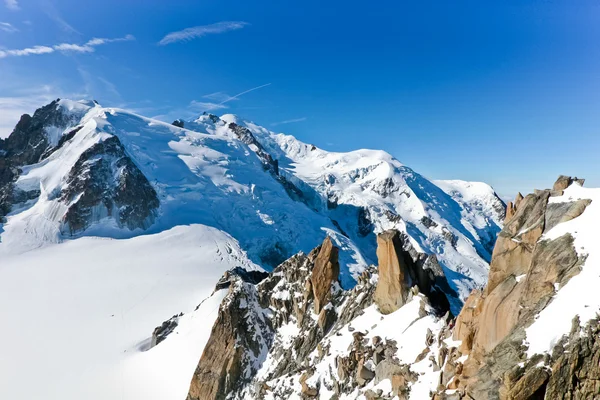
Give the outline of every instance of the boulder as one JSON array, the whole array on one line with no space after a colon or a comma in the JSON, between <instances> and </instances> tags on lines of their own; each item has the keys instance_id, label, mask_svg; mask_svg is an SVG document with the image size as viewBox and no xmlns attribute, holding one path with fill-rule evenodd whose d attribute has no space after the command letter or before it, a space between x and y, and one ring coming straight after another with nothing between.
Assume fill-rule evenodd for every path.
<instances>
[{"instance_id":1,"label":"boulder","mask_svg":"<svg viewBox=\"0 0 600 400\"><path fill-rule=\"evenodd\" d=\"M375 376L375 373L369 369L369 368L364 365L365 363L364 358L361 358L358 363L356 375L356 382L360 385L358 386L363 386L367 383L371 381Z\"/></svg>"},{"instance_id":2,"label":"boulder","mask_svg":"<svg viewBox=\"0 0 600 400\"><path fill-rule=\"evenodd\" d=\"M322 245L314 265L310 278L314 300L314 310L315 314L319 314L328 301L331 295L331 285L338 280L340 269L338 259L338 255L339 249L333 245L331 238L327 236Z\"/></svg>"},{"instance_id":3,"label":"boulder","mask_svg":"<svg viewBox=\"0 0 600 400\"><path fill-rule=\"evenodd\" d=\"M560 175L557 179L553 186L552 190L555 191L563 191L570 186L573 182L573 181L572 177L563 175Z\"/></svg>"}]
</instances>

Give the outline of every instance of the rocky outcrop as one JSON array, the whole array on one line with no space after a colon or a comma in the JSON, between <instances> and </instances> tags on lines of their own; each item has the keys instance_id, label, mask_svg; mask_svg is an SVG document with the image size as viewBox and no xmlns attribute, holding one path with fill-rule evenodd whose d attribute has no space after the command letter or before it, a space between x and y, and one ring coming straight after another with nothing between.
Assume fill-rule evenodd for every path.
<instances>
[{"instance_id":1,"label":"rocky outcrop","mask_svg":"<svg viewBox=\"0 0 600 400\"><path fill-rule=\"evenodd\" d=\"M59 104L59 99L58 99L36 110L33 116L26 114L22 115L15 128L8 138L4 140L0 147L5 153L5 157L10 158L13 165L19 166L32 164L41 160L43 154L47 154L48 149L57 146L58 137L56 140L48 134L48 130L64 130L70 125L74 123L71 116L63 111Z\"/></svg>"},{"instance_id":2,"label":"rocky outcrop","mask_svg":"<svg viewBox=\"0 0 600 400\"><path fill-rule=\"evenodd\" d=\"M315 261L315 265L312 271L310 279L314 300L314 312L318 315L329 300L331 295L331 287L333 283L338 281L340 269L338 259L338 248L334 246L329 235L321 246L321 248Z\"/></svg>"},{"instance_id":3,"label":"rocky outcrop","mask_svg":"<svg viewBox=\"0 0 600 400\"><path fill-rule=\"evenodd\" d=\"M67 184L60 195L61 200L67 204L68 209L63 219L63 232L73 235L87 228L94 222L106 217L114 217L119 225L132 230L138 228L146 228L153 222L159 203L157 193L144 175L128 156L119 140L115 135L85 150L72 168L67 179Z\"/></svg>"},{"instance_id":4,"label":"rocky outcrop","mask_svg":"<svg viewBox=\"0 0 600 400\"><path fill-rule=\"evenodd\" d=\"M456 320L452 338L461 341L460 347L450 350L460 355L468 356L459 373L453 372L452 386L442 375L443 388L437 398L446 398L445 389L458 389L458 398L477 399L564 399L595 398L600 388L596 376L600 374L594 349L595 340L582 340L576 335L578 328L556 348L550 357L537 356L526 358L525 329L533 323L536 317L551 301L557 290L578 274L585 259L575 251L572 235L566 234L553 240L545 239L541 236L557 225L582 215L590 200L567 202L548 202L554 191L564 191L573 181L581 185L582 181L561 176L552 190L537 191L525 197L517 196L515 211L500 234L492 258L489 281L484 291L472 293ZM587 330L597 329L595 324ZM582 366L589 362L587 369Z\"/></svg>"},{"instance_id":5,"label":"rocky outcrop","mask_svg":"<svg viewBox=\"0 0 600 400\"><path fill-rule=\"evenodd\" d=\"M150 348L154 347L159 344L166 339L168 335L169 335L177 328L180 317L184 314L180 313L180 314L175 315L165 321L159 326L154 329L151 339Z\"/></svg>"},{"instance_id":6,"label":"rocky outcrop","mask_svg":"<svg viewBox=\"0 0 600 400\"><path fill-rule=\"evenodd\" d=\"M0 140L0 223L5 215L9 213L13 205L37 198L40 194L39 190L24 192L16 188L14 184L20 175L22 166L36 163L62 145L62 141L49 136L49 130L64 130L70 125L75 123L68 114L64 113L59 105L59 100L56 100L35 111L33 116L26 114L22 115L15 128L8 138Z\"/></svg>"},{"instance_id":7,"label":"rocky outcrop","mask_svg":"<svg viewBox=\"0 0 600 400\"><path fill-rule=\"evenodd\" d=\"M391 230L378 235L377 240L378 273L379 275L377 286L374 297L375 302L380 310L383 314L388 314L395 311L405 304L407 299L409 289L412 285L412 280L409 273L409 268L404 256L400 239L399 231Z\"/></svg>"},{"instance_id":8,"label":"rocky outcrop","mask_svg":"<svg viewBox=\"0 0 600 400\"><path fill-rule=\"evenodd\" d=\"M259 283L269 276L267 272L256 270L251 270L249 271L241 267L236 267L224 273L224 274L217 283L215 287L215 291L226 289L230 287L238 278L247 283L255 284L255 285Z\"/></svg>"},{"instance_id":9,"label":"rocky outcrop","mask_svg":"<svg viewBox=\"0 0 600 400\"><path fill-rule=\"evenodd\" d=\"M569 176L561 175L560 175L557 180L554 184L552 190L554 192L559 195L562 195L562 192L574 182L576 182L582 186L584 185L585 179L583 179L575 177L573 178Z\"/></svg>"},{"instance_id":10,"label":"rocky outcrop","mask_svg":"<svg viewBox=\"0 0 600 400\"><path fill-rule=\"evenodd\" d=\"M266 349L270 345L271 329L266 319L265 310L253 306L258 304L258 293L255 286L239 280L229 287L229 293L219 309L219 313L191 382L187 400L224 400L229 393L239 388L248 381L248 372L245 368L252 368L255 362L260 362Z\"/></svg>"},{"instance_id":11,"label":"rocky outcrop","mask_svg":"<svg viewBox=\"0 0 600 400\"><path fill-rule=\"evenodd\" d=\"M390 230L377 235L378 279L374 300L382 314L388 314L395 311L405 304L410 289L414 284L418 287L420 292L426 294L432 304L441 315L450 310L450 304L448 297L455 299L457 297L448 284L445 276L434 255L427 255L416 251L410 243L408 236L396 230Z\"/></svg>"},{"instance_id":12,"label":"rocky outcrop","mask_svg":"<svg viewBox=\"0 0 600 400\"><path fill-rule=\"evenodd\" d=\"M230 122L228 126L230 130L234 133L241 142L251 147L264 164L265 168L272 171L275 175L279 175L278 161L271 156L264 148L261 143L257 140L249 129L233 122Z\"/></svg>"},{"instance_id":13,"label":"rocky outcrop","mask_svg":"<svg viewBox=\"0 0 600 400\"><path fill-rule=\"evenodd\" d=\"M376 289L384 282L373 267L366 270L358 279L357 285L351 290L343 290L339 284L338 249L330 237L326 237L322 244L308 254L299 253L284 262L265 278L254 284L248 271L238 268L227 272L217 285L216 291L228 288L228 293L219 310L219 315L190 385L188 400L263 398L288 398L294 393L306 399L319 398L333 392L340 396L360 390L370 396L368 386L389 379L392 387L391 397L407 398L412 384L418 380L418 376L408 364L400 362L397 356L399 347L395 340L380 337L366 338L368 331L354 331L350 324L358 318L374 303ZM436 279L445 278L435 259L416 252L405 237L395 230L380 235L381 260L405 274L409 280L404 287L404 301L419 301L417 314L410 317L418 319L433 315L443 309L432 308L423 293L439 294L446 302L438 301L438 306L445 304L444 312L448 311L448 302ZM330 350L338 337L349 333L354 340L346 353L337 357L330 357ZM437 340L429 330L419 362L428 356L433 359L430 347ZM331 365L327 376L316 374L317 364L327 358L336 365ZM377 312L372 307L368 312Z\"/></svg>"},{"instance_id":14,"label":"rocky outcrop","mask_svg":"<svg viewBox=\"0 0 600 400\"><path fill-rule=\"evenodd\" d=\"M509 275L519 276L527 272L535 245L543 232L545 220L545 213L550 191L539 191L539 192L527 195L521 202L513 217L507 221L497 240L493 251L486 293L489 293Z\"/></svg>"}]
</instances>

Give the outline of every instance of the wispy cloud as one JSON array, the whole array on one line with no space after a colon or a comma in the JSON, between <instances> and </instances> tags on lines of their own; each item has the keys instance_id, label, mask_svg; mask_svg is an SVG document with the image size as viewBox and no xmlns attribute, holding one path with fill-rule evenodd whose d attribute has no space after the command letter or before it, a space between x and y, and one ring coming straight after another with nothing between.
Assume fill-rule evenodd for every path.
<instances>
[{"instance_id":1,"label":"wispy cloud","mask_svg":"<svg viewBox=\"0 0 600 400\"><path fill-rule=\"evenodd\" d=\"M115 42L135 40L135 39L132 35L128 35L122 38L106 39L92 39L84 44L83 45L70 43L62 43L51 46L34 46L29 48L8 50L0 50L0 59L8 57L14 57L45 54L53 53L57 51L65 53L90 53L95 51L95 47L101 45L108 43Z\"/></svg>"},{"instance_id":2,"label":"wispy cloud","mask_svg":"<svg viewBox=\"0 0 600 400\"><path fill-rule=\"evenodd\" d=\"M205 95L202 97L212 101L208 102L198 101L193 100L189 106L200 111L211 111L228 108L227 103L234 100L238 100L241 96L251 92L271 85L271 83L267 83L241 92L235 95L231 96L223 92L217 92Z\"/></svg>"},{"instance_id":3,"label":"wispy cloud","mask_svg":"<svg viewBox=\"0 0 600 400\"><path fill-rule=\"evenodd\" d=\"M59 12L53 4L49 1L42 1L42 7L46 15L52 20L53 20L58 27L65 32L71 34L76 34L81 35L81 33L72 26L66 21L64 20Z\"/></svg>"},{"instance_id":4,"label":"wispy cloud","mask_svg":"<svg viewBox=\"0 0 600 400\"><path fill-rule=\"evenodd\" d=\"M208 102L207 102L195 101L195 100L190 103L190 108L191 108L196 111L213 111L221 109L225 109L229 107L228 106L223 104Z\"/></svg>"},{"instance_id":5,"label":"wispy cloud","mask_svg":"<svg viewBox=\"0 0 600 400\"><path fill-rule=\"evenodd\" d=\"M125 36L120 38L94 38L90 40L85 44L88 46L96 46L105 44L109 43L127 41L131 41L135 40L135 39L134 35L129 34Z\"/></svg>"},{"instance_id":6,"label":"wispy cloud","mask_svg":"<svg viewBox=\"0 0 600 400\"><path fill-rule=\"evenodd\" d=\"M237 21L226 21L213 24L193 27L178 31L169 33L157 43L160 45L166 45L172 43L183 41L188 41L211 34L218 34L240 29L249 24L247 22Z\"/></svg>"},{"instance_id":7,"label":"wispy cloud","mask_svg":"<svg viewBox=\"0 0 600 400\"><path fill-rule=\"evenodd\" d=\"M9 10L16 11L20 9L20 8L17 0L4 0L4 3L7 9L8 8Z\"/></svg>"},{"instance_id":8,"label":"wispy cloud","mask_svg":"<svg viewBox=\"0 0 600 400\"><path fill-rule=\"evenodd\" d=\"M302 118L298 118L286 120L278 122L272 123L271 126L276 126L286 124L301 122L305 121L308 119L305 117L300 117Z\"/></svg>"},{"instance_id":9,"label":"wispy cloud","mask_svg":"<svg viewBox=\"0 0 600 400\"><path fill-rule=\"evenodd\" d=\"M5 22L0 22L0 30L9 33L14 33L19 31L18 29L9 23Z\"/></svg>"}]
</instances>

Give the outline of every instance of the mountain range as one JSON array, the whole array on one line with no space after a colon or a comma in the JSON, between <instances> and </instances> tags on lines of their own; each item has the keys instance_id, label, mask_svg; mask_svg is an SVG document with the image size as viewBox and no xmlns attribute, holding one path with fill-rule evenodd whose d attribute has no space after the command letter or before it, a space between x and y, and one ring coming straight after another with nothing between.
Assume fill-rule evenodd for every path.
<instances>
[{"instance_id":1,"label":"mountain range","mask_svg":"<svg viewBox=\"0 0 600 400\"><path fill-rule=\"evenodd\" d=\"M586 398L596 387L581 376L573 383L574 372L564 372L576 352L580 363L592 364L593 355L573 350L577 343L595 351L596 343L582 332L597 329L592 323L600 306L593 296L576 295L582 289L593 293L595 257L592 253L597 189L584 189L582 179L561 177L551 190L541 190L505 205L487 183L428 179L381 150L360 150L344 153L329 152L236 116L204 114L191 121L178 120L170 124L90 101L57 100L20 119L11 135L0 143L0 313L8 327L1 329L0 394L8 399L226 399L340 398L481 399ZM569 356L551 353L557 346L569 347ZM33 364L41 372L30 385Z\"/></svg>"}]
</instances>

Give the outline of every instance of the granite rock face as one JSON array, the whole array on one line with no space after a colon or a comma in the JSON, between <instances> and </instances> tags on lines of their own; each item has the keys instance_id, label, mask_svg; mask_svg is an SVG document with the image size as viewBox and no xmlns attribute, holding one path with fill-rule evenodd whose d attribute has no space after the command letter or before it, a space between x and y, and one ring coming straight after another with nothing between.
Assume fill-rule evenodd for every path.
<instances>
[{"instance_id":1,"label":"granite rock face","mask_svg":"<svg viewBox=\"0 0 600 400\"><path fill-rule=\"evenodd\" d=\"M313 292L314 302L314 313L319 314L328 301L331 295L331 287L333 283L337 282L340 270L338 259L338 248L334 246L328 235L321 247L311 274L310 281Z\"/></svg>"},{"instance_id":2,"label":"granite rock face","mask_svg":"<svg viewBox=\"0 0 600 400\"><path fill-rule=\"evenodd\" d=\"M597 321L592 321L587 327L579 327L579 321L574 321L570 337L564 337L550 356L537 355L527 358L524 330L533 323L536 317L552 300L558 290L580 271L585 258L577 253L572 236L568 233L553 239L545 239L542 235L557 225L578 217L584 212L591 200L577 200L569 202L549 202L549 198L575 182L580 185L583 181L561 176L552 190L537 191L515 201L516 207L499 236L491 263L489 283L483 292L472 292L458 318L453 331L453 339L462 341L460 347L451 349L459 354L468 356L459 374L455 374L452 387L443 378L444 385L437 395L439 399L448 398L446 389L459 389L451 395L467 399L506 399L516 400L539 399L596 399L600 389L597 378L600 374L596 341Z\"/></svg>"},{"instance_id":3,"label":"granite rock face","mask_svg":"<svg viewBox=\"0 0 600 400\"><path fill-rule=\"evenodd\" d=\"M378 245L377 250L379 279L375 293L374 299L380 311L385 314L395 311L405 304L412 281L409 272L409 268L404 256L399 235L397 231L388 231L377 236L377 241Z\"/></svg>"},{"instance_id":4,"label":"granite rock face","mask_svg":"<svg viewBox=\"0 0 600 400\"><path fill-rule=\"evenodd\" d=\"M377 241L378 271L379 277L374 299L381 313L388 314L397 310L405 304L410 290L412 286L417 286L420 292L426 295L434 308L442 315L450 309L449 299L458 297L449 286L443 271L434 255L427 255L416 251L412 246L407 236L395 230L390 230L377 235Z\"/></svg>"}]
</instances>

